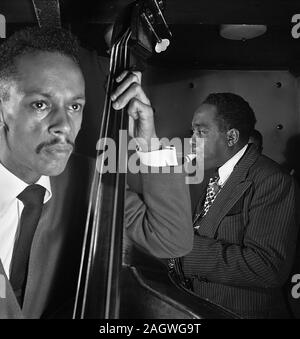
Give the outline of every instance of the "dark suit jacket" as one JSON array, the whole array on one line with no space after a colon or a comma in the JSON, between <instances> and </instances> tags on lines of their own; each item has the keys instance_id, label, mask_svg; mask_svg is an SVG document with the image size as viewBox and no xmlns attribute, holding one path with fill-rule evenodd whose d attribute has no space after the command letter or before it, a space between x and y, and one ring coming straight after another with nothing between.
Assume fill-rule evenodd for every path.
<instances>
[{"instance_id":1,"label":"dark suit jacket","mask_svg":"<svg viewBox=\"0 0 300 339\"><path fill-rule=\"evenodd\" d=\"M94 163L82 157L72 156L66 169L61 175L51 178L52 198L44 207L33 241L30 258L28 277L24 300L23 310L21 311L0 260L0 273L6 278L6 298L0 298L0 318L37 318L49 316L67 301L73 299L77 281L88 200L88 190L91 180ZM142 174L141 179L144 193L140 196L128 190L126 201L127 209L126 215L128 235L140 247L158 257L181 256L189 252L192 247L193 234L191 228L190 197L182 175L172 174ZM187 207L182 209L182 203Z\"/></svg>"},{"instance_id":2,"label":"dark suit jacket","mask_svg":"<svg viewBox=\"0 0 300 339\"><path fill-rule=\"evenodd\" d=\"M284 317L286 314L281 288L288 276L293 261L293 257L297 236L297 226L295 214L295 184L293 178L283 172L279 165L267 157L260 155L254 146L249 146L246 152L235 168L227 182L218 195L206 216L202 219L198 233L194 236L194 246L192 251L183 258L183 267L186 276L192 280L193 288L196 294L213 301L245 317L253 318ZM200 204L204 200L206 192L206 182L204 182Z\"/></svg>"}]
</instances>

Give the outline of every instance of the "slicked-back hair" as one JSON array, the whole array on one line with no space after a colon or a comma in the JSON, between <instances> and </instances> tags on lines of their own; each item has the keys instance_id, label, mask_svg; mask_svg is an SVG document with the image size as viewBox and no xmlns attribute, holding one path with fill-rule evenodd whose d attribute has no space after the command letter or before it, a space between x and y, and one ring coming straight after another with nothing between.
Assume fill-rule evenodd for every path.
<instances>
[{"instance_id":1,"label":"slicked-back hair","mask_svg":"<svg viewBox=\"0 0 300 339\"><path fill-rule=\"evenodd\" d=\"M240 140L243 142L247 142L256 124L256 120L254 112L247 101L244 100L241 96L231 93L212 93L204 100L203 104L207 104L214 105L217 110L217 118L219 125L220 130L224 132L233 128L238 129L240 136Z\"/></svg>"},{"instance_id":2,"label":"slicked-back hair","mask_svg":"<svg viewBox=\"0 0 300 339\"><path fill-rule=\"evenodd\" d=\"M13 34L0 45L0 97L4 100L8 99L8 82L17 78L17 74L16 59L21 56L32 53L44 51L47 52L57 52L63 55L70 57L75 63L79 65L79 43L76 37L70 32L64 29L50 28L28 27Z\"/></svg>"}]
</instances>

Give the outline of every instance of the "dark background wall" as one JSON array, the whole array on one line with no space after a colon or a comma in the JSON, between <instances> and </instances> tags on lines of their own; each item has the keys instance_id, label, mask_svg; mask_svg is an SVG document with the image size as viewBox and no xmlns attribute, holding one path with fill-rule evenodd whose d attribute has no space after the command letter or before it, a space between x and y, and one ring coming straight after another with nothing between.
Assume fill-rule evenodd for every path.
<instances>
[{"instance_id":1,"label":"dark background wall","mask_svg":"<svg viewBox=\"0 0 300 339\"><path fill-rule=\"evenodd\" d=\"M150 98L155 111L155 116L157 128L157 132L160 137L188 137L190 133L191 122L194 112L209 93L216 92L232 92L240 95L249 102L256 115L257 121L256 127L262 134L264 138L264 146L263 153L279 163L285 165L288 169L299 168L297 153L300 145L300 81L288 71L259 71L193 70L186 68L165 68L152 66L147 69L143 76L143 82L146 93ZM91 156L95 156L95 146L98 139L99 127L101 119L105 94L104 90L108 68L108 58L98 57L93 53L83 50L82 55L82 63L86 81L87 105L85 109L83 124L77 144L77 151Z\"/></svg>"},{"instance_id":2,"label":"dark background wall","mask_svg":"<svg viewBox=\"0 0 300 339\"><path fill-rule=\"evenodd\" d=\"M256 128L264 135L264 153L279 163L284 163L290 160L287 155L287 148L291 139L296 138L300 132L299 83L296 78L287 71L204 71L184 69L156 69L150 68L145 77L146 87L157 113L157 123L159 136L188 136L194 111L201 103L209 93L218 92L232 92L240 95L249 102L257 117L257 123Z\"/></svg>"}]
</instances>

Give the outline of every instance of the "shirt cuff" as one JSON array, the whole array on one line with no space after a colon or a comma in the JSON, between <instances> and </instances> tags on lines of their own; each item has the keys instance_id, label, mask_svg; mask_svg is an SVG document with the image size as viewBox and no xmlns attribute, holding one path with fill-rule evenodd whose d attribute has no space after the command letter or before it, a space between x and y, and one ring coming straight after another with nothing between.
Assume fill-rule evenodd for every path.
<instances>
[{"instance_id":1,"label":"shirt cuff","mask_svg":"<svg viewBox=\"0 0 300 339\"><path fill-rule=\"evenodd\" d=\"M163 149L149 152L145 152L137 151L139 157L143 165L154 167L177 166L178 164L176 150L174 147L168 147Z\"/></svg>"}]
</instances>

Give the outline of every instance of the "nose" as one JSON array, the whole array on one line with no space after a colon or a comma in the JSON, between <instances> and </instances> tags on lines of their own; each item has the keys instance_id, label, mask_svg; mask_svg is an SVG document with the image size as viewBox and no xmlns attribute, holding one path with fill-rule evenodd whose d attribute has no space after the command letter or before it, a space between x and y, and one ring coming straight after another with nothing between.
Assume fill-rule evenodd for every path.
<instances>
[{"instance_id":1,"label":"nose","mask_svg":"<svg viewBox=\"0 0 300 339\"><path fill-rule=\"evenodd\" d=\"M192 137L191 137L190 141L193 145L193 142L195 144L198 137L199 139L199 136L198 136L196 131L193 131Z\"/></svg>"},{"instance_id":2,"label":"nose","mask_svg":"<svg viewBox=\"0 0 300 339\"><path fill-rule=\"evenodd\" d=\"M57 136L64 135L68 136L70 133L72 128L71 124L71 120L64 108L59 108L52 112L52 117L49 128L49 132L54 135Z\"/></svg>"}]
</instances>

